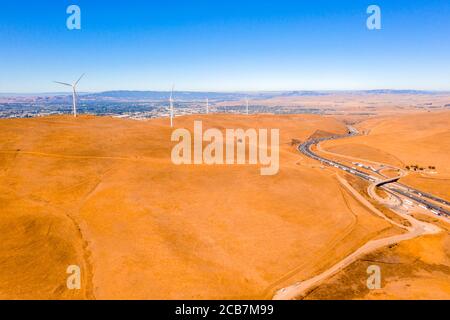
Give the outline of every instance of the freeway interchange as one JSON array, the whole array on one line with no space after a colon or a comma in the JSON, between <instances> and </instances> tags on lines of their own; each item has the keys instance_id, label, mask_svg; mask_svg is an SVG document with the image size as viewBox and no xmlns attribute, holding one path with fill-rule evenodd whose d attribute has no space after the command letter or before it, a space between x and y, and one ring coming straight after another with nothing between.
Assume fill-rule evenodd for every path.
<instances>
[{"instance_id":1,"label":"freeway interchange","mask_svg":"<svg viewBox=\"0 0 450 320\"><path fill-rule=\"evenodd\" d=\"M390 236L386 238L377 238L369 241L355 251L324 271L314 276L279 289L274 295L273 300L286 300L304 298L311 292L313 288L319 286L323 281L336 274L365 255L381 248L426 235L437 234L444 231L436 225L416 219L410 212L409 208L417 206L446 220L450 217L449 211L443 208L440 204L447 206L448 202L430 194L422 192L397 182L406 173L400 169L401 176L388 178L380 172L385 169L399 169L382 163L365 160L359 161L376 163L379 168L365 165L357 162L353 162L354 168L334 160L325 158L312 151L311 147L324 141L351 137L358 135L357 131L350 128L349 135L337 135L326 138L311 139L297 146L298 150L306 156L320 162L325 166L333 167L359 178L369 183L368 192L369 196L379 203L388 207L400 217L404 219L404 223L399 223L387 216L375 207L357 190L352 187L347 180L337 175L338 180L344 188L373 213L404 231L403 233ZM375 191L377 187L389 194L388 198L380 197ZM364 168L366 172L360 169L356 167Z\"/></svg>"},{"instance_id":2,"label":"freeway interchange","mask_svg":"<svg viewBox=\"0 0 450 320\"><path fill-rule=\"evenodd\" d=\"M430 212L437 216L444 216L448 218L450 217L450 211L442 207L442 205L450 206L450 202L425 192L418 190L397 182L400 177L386 180L375 177L354 167L350 167L348 166L333 160L327 159L315 153L311 149L311 147L325 141L351 137L358 135L357 130L350 128L350 135L337 135L325 138L315 139L310 139L297 147L300 152L308 157L320 162L325 165L344 171L377 186L398 199L408 198L404 200L399 200L404 204L416 204L421 208ZM378 171L370 168L373 171L378 173Z\"/></svg>"}]
</instances>

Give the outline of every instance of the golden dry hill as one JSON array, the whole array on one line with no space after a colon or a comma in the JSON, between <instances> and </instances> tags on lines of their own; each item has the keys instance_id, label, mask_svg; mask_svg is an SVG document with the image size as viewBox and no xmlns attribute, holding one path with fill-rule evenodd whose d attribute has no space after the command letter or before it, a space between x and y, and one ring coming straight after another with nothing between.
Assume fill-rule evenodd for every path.
<instances>
[{"instance_id":1,"label":"golden dry hill","mask_svg":"<svg viewBox=\"0 0 450 320\"><path fill-rule=\"evenodd\" d=\"M450 239L449 235L450 225L436 218L417 213L413 215L419 219L439 226L444 231L436 235L430 235L407 241L388 248L384 248L363 257L328 280L306 297L308 299L450 299ZM403 168L416 164L425 170L410 170L408 176L401 178L401 182L450 200L450 111L445 112L421 113L374 118L362 122L357 125L361 131L365 131L367 135L340 140L328 141L322 144L322 148L329 152L385 163ZM374 264L380 266L383 274L382 289L373 291L367 289L365 279L367 267ZM429 166L436 168L430 170Z\"/></svg>"},{"instance_id":2,"label":"golden dry hill","mask_svg":"<svg viewBox=\"0 0 450 320\"><path fill-rule=\"evenodd\" d=\"M104 117L84 116L76 119L62 116L42 118L0 120L0 298L13 299L35 298L40 299L119 299L208 299L271 298L275 290L311 276L333 264L372 238L397 232L391 225L371 213L348 193L338 182L333 171L321 168L319 164L300 155L291 144L292 138L301 141L318 131L344 134L346 126L331 118L312 116L234 116L215 115L181 117L176 119L176 126L192 129L194 119L203 120L204 128L279 128L281 133L280 172L274 176L261 176L258 166L243 165L225 166L175 166L169 158L173 144L167 118L142 122ZM80 265L82 272L82 290L74 291L66 289L67 265Z\"/></svg>"},{"instance_id":3,"label":"golden dry hill","mask_svg":"<svg viewBox=\"0 0 450 320\"><path fill-rule=\"evenodd\" d=\"M415 187L435 194L450 201L450 111L445 112L421 113L374 118L361 122L357 128L369 134L348 139L329 141L323 144L323 149L341 154L389 164L405 169L410 166L410 173L400 181ZM415 166L421 169L414 171Z\"/></svg>"}]
</instances>

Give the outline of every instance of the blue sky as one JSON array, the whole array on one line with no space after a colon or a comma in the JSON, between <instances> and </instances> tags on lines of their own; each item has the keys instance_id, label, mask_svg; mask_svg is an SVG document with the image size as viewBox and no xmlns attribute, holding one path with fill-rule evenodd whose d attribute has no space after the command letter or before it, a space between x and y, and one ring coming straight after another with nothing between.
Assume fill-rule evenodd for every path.
<instances>
[{"instance_id":1,"label":"blue sky","mask_svg":"<svg viewBox=\"0 0 450 320\"><path fill-rule=\"evenodd\" d=\"M100 0L38 0L21 1L1 0L0 5L0 92L53 92L66 90L54 84L52 80L71 82L85 71L87 76L80 84L79 91L99 91L121 89L152 90L169 90L173 82L178 90L244 91L249 90L326 90L390 88L406 89L450 90L450 0L388 0L384 1L346 0L258 0L159 1L147 0L110 1ZM372 4L380 5L382 12L382 31L369 31L366 27L367 7ZM66 8L71 4L80 5L82 17L82 30L69 31L66 26Z\"/></svg>"}]
</instances>

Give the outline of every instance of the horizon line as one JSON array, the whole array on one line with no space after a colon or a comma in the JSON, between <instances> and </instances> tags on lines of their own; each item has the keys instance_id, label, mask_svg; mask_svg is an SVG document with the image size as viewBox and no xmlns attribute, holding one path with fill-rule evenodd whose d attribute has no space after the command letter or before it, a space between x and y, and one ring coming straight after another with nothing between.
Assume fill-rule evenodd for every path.
<instances>
[{"instance_id":1,"label":"horizon line","mask_svg":"<svg viewBox=\"0 0 450 320\"><path fill-rule=\"evenodd\" d=\"M184 90L176 90L173 92L198 93L234 93L238 94L253 93L271 93L302 92L332 93L357 92L387 91L396 92L406 91L419 92L442 93L450 93L450 89L402 89L380 88L375 89L299 89L267 90L192 90L188 89ZM112 92L138 92L142 93L149 92L171 92L171 90L150 90L128 89L110 89L112 90L90 91L82 91L77 94L98 94ZM68 91L45 91L41 92L0 92L0 95L5 96L9 95L13 96L26 95L60 95L72 93Z\"/></svg>"}]
</instances>

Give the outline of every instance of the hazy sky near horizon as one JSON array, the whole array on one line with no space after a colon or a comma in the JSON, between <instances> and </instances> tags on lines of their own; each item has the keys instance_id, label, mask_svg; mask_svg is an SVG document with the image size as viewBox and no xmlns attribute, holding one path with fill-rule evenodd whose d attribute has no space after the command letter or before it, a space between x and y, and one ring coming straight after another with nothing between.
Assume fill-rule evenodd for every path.
<instances>
[{"instance_id":1,"label":"hazy sky near horizon","mask_svg":"<svg viewBox=\"0 0 450 320\"><path fill-rule=\"evenodd\" d=\"M79 91L132 90L169 90L173 82L178 90L210 90L214 91L279 90L409 89L450 90L450 1L444 0L297 0L293 1L279 0L204 0L138 1L73 0L69 1L39 0L20 1L2 0L0 4L0 92L45 92L68 91L63 87L53 84L53 80L73 82L85 71L87 76L80 82ZM380 5L382 12L382 30L372 32L366 28L367 7L372 4ZM66 26L67 6L77 4L81 9L81 30L68 30Z\"/></svg>"}]
</instances>

